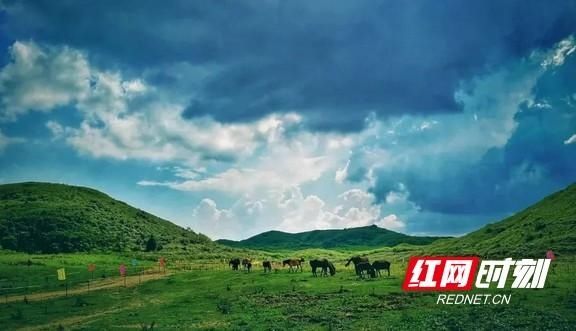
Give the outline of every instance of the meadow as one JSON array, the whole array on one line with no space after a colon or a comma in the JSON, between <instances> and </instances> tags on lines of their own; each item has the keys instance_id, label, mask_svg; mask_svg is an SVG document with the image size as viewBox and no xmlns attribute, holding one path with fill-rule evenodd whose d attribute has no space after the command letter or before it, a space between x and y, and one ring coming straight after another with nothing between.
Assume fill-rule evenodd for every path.
<instances>
[{"instance_id":1,"label":"meadow","mask_svg":"<svg viewBox=\"0 0 576 331\"><path fill-rule=\"evenodd\" d=\"M576 283L573 276L576 266L574 257L564 255L556 261L554 271L549 273L546 288L539 290L503 290L475 291L481 293L512 293L510 305L436 305L437 294L423 293L404 293L401 288L408 256L420 253L421 247L404 246L400 249L386 248L360 252L356 251L313 249L298 251L266 252L252 251L256 263L252 272L231 271L226 264L227 252L202 259L191 259L198 254L183 255L174 253L167 254L167 271L158 273L157 254L138 255L139 265L133 268L130 263L132 255L85 254L32 255L2 252L0 256L0 284L12 281L18 283L41 284L48 278L47 285L27 289L31 299L26 303L22 298L22 289L15 290L3 287L5 298L0 299L0 324L2 330L291 330L453 330L533 329L537 325L539 329L574 330L576 326ZM289 256L306 258L325 257L336 262L337 274L332 277L312 277L308 264L304 262L304 273L291 273L277 263L273 272L265 274L257 263L263 259L279 260ZM88 263L96 263L98 272L108 272L106 281L118 280L118 264L125 263L130 277L140 268L151 274L150 279L124 287L120 281L113 287L87 290L86 282L90 275L86 268ZM368 255L371 259L382 258L392 261L392 274L375 279L358 279L351 268L344 267L345 259L353 254ZM71 294L52 297L32 297L33 293L51 292L62 289L62 282L56 280L56 269L63 266L70 272L68 278ZM2 301L20 294L17 301ZM30 267L26 263L29 258L33 263Z\"/></svg>"}]
</instances>

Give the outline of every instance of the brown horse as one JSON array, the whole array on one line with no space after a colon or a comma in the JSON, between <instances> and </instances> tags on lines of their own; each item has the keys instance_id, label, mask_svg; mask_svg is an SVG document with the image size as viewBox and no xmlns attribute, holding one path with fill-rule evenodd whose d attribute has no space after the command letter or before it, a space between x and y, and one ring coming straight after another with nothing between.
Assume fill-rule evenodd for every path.
<instances>
[{"instance_id":1,"label":"brown horse","mask_svg":"<svg viewBox=\"0 0 576 331\"><path fill-rule=\"evenodd\" d=\"M317 277L317 271L316 273L317 268L321 268L321 276L328 276L328 271L329 269L330 273L331 276L335 275L336 271L336 270L333 264L326 259L316 259L310 261L311 270L314 277Z\"/></svg>"},{"instance_id":2,"label":"brown horse","mask_svg":"<svg viewBox=\"0 0 576 331\"><path fill-rule=\"evenodd\" d=\"M289 267L289 272L297 272L299 268L301 272L303 271L302 268L302 262L304 262L304 259L302 258L298 259L287 259L283 261L283 266L284 268L287 264Z\"/></svg>"},{"instance_id":3,"label":"brown horse","mask_svg":"<svg viewBox=\"0 0 576 331\"><path fill-rule=\"evenodd\" d=\"M264 269L265 274L267 272L272 272L272 265L270 261L263 261L262 265Z\"/></svg>"},{"instance_id":4,"label":"brown horse","mask_svg":"<svg viewBox=\"0 0 576 331\"><path fill-rule=\"evenodd\" d=\"M388 276L390 276L390 267L391 263L387 261L383 260L377 260L372 263L372 266L375 270L378 276L381 276L381 274L380 270L385 270L388 272Z\"/></svg>"},{"instance_id":5,"label":"brown horse","mask_svg":"<svg viewBox=\"0 0 576 331\"><path fill-rule=\"evenodd\" d=\"M355 267L355 272L359 277L360 275L360 273L358 269L358 264L361 263L369 263L369 259L366 257L354 256L349 259L345 265L347 268L351 262L352 263L353 263Z\"/></svg>"}]
</instances>

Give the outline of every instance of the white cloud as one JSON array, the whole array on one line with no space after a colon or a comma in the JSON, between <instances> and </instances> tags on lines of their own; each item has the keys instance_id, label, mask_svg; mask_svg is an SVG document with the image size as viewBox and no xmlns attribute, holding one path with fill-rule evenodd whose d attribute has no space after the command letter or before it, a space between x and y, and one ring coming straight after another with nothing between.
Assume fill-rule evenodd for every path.
<instances>
[{"instance_id":1,"label":"white cloud","mask_svg":"<svg viewBox=\"0 0 576 331\"><path fill-rule=\"evenodd\" d=\"M405 223L398 218L395 214L391 214L389 215L384 217L379 221L374 224L387 229L399 231L404 229L405 227Z\"/></svg>"},{"instance_id":2,"label":"white cloud","mask_svg":"<svg viewBox=\"0 0 576 331\"><path fill-rule=\"evenodd\" d=\"M276 134L271 134L272 139L267 139L259 154L242 162L237 162L237 165L215 174L205 174L200 178L190 178L184 181L157 182L148 180L140 182L141 184L166 186L177 190L198 192L205 191L220 191L228 194L253 196L266 193L268 191L283 191L290 187L297 186L306 183L316 181L329 171L334 170L347 154L350 142L345 139L339 139L338 135L332 134L317 134L301 132L291 138L283 137ZM274 132L285 126L279 116L274 119L278 123L273 126ZM263 123L270 123L271 119L265 118ZM262 127L262 123L258 122L254 125ZM270 130L268 127L263 130Z\"/></svg>"},{"instance_id":3,"label":"white cloud","mask_svg":"<svg viewBox=\"0 0 576 331\"><path fill-rule=\"evenodd\" d=\"M271 192L257 200L242 198L235 203L228 209L218 209L215 202L202 200L195 208L189 223L195 228L213 237L218 238L224 237L234 239L239 239L254 235L263 231L274 229L290 232L299 232L320 229L334 229L367 226L375 224L396 231L404 229L404 223L398 217L389 215L385 217L380 217L380 207L373 204L374 198L371 194L358 189L349 190L339 195L335 204L330 204L314 194L304 195L299 187L292 187L280 192ZM219 227L224 225L234 230Z\"/></svg>"},{"instance_id":4,"label":"white cloud","mask_svg":"<svg viewBox=\"0 0 576 331\"><path fill-rule=\"evenodd\" d=\"M571 144L576 143L576 134L573 135L564 141L564 144Z\"/></svg>"},{"instance_id":5,"label":"white cloud","mask_svg":"<svg viewBox=\"0 0 576 331\"><path fill-rule=\"evenodd\" d=\"M559 42L552 50L543 54L534 54L538 57L543 57L541 64L544 67L557 66L561 66L564 62L566 58L576 50L576 43L574 38L575 37L571 36Z\"/></svg>"},{"instance_id":6,"label":"white cloud","mask_svg":"<svg viewBox=\"0 0 576 331\"><path fill-rule=\"evenodd\" d=\"M9 137L3 134L3 133L0 129L0 153L3 152L6 147L12 144L21 143L27 141L23 138L19 138Z\"/></svg>"},{"instance_id":7,"label":"white cloud","mask_svg":"<svg viewBox=\"0 0 576 331\"><path fill-rule=\"evenodd\" d=\"M73 105L85 118L78 127L65 126L55 121L45 123L56 139L63 139L81 153L99 158L136 159L158 162L172 162L189 166L199 164L206 160L233 160L251 155L257 148L281 139L285 132L302 120L297 114L272 115L252 123L223 124L207 118L184 120L181 115L185 105L175 104L165 100L162 94L150 87L141 79L124 79L119 72L102 71L90 66L85 56L79 51L65 47L41 46L32 42L15 42L10 49L11 62L0 70L0 101L2 110L1 119L12 120L29 111L50 111L58 106Z\"/></svg>"},{"instance_id":8,"label":"white cloud","mask_svg":"<svg viewBox=\"0 0 576 331\"><path fill-rule=\"evenodd\" d=\"M338 183L343 183L346 179L348 175L348 169L350 164L350 160L347 160L347 161L344 167L339 169L336 171L334 180Z\"/></svg>"},{"instance_id":9,"label":"white cloud","mask_svg":"<svg viewBox=\"0 0 576 331\"><path fill-rule=\"evenodd\" d=\"M88 92L90 79L90 69L87 61L83 54L75 50L65 47L43 47L31 42L21 42L17 41L10 48L10 61L0 72L0 102L2 106L2 113L0 117L6 120L13 120L17 117L29 111L49 111L56 107L66 105L80 99Z\"/></svg>"}]
</instances>

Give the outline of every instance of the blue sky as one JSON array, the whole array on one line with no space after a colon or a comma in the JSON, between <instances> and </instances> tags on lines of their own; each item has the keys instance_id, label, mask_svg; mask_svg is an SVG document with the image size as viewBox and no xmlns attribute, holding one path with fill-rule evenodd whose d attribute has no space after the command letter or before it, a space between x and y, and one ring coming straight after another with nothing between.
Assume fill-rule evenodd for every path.
<instances>
[{"instance_id":1,"label":"blue sky","mask_svg":"<svg viewBox=\"0 0 576 331\"><path fill-rule=\"evenodd\" d=\"M484 1L475 3L459 1L176 1L0 1L0 182L47 181L94 187L138 207L216 238L240 239L271 229L294 232L318 229L376 225L409 234L460 235L507 216L576 181L576 1Z\"/></svg>"}]
</instances>

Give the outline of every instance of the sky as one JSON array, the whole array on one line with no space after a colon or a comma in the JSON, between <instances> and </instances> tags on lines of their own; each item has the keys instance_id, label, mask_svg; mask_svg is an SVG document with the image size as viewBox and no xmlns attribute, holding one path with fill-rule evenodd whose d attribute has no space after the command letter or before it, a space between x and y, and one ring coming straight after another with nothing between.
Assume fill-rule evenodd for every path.
<instances>
[{"instance_id":1,"label":"sky","mask_svg":"<svg viewBox=\"0 0 576 331\"><path fill-rule=\"evenodd\" d=\"M370 1L297 0L147 1L28 1L0 0L0 183L41 181L93 187L132 205L214 238L242 239L270 229L290 232L374 225L412 235L461 235L507 217L576 180L576 1Z\"/></svg>"}]
</instances>

